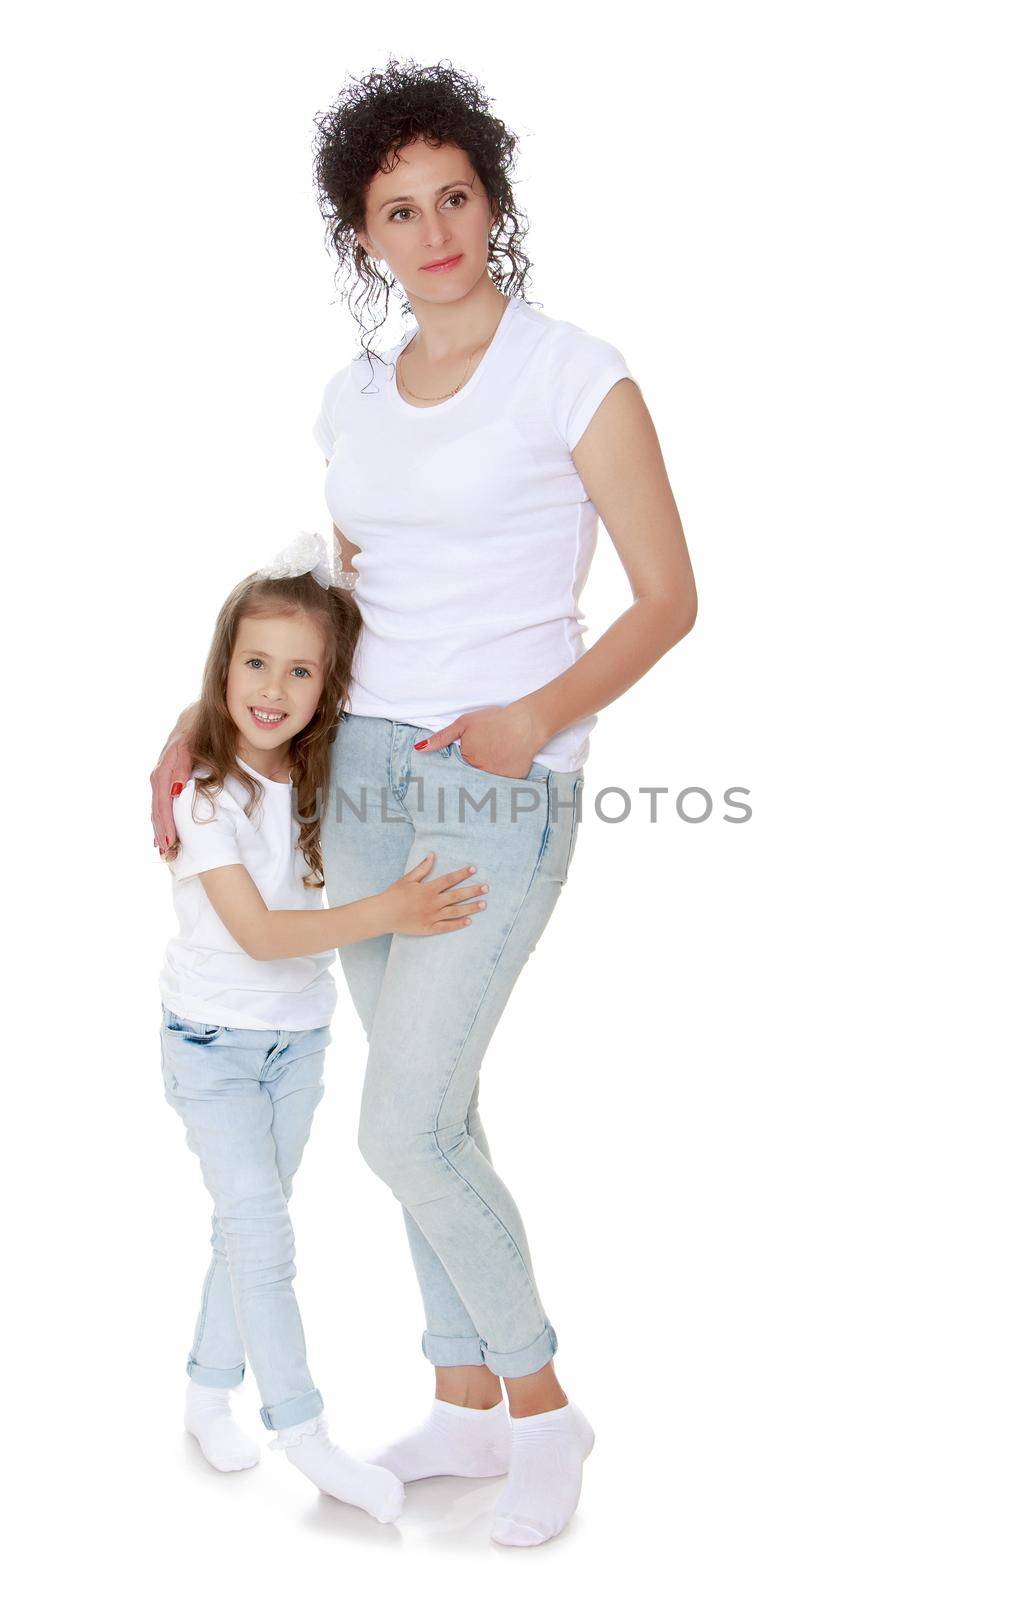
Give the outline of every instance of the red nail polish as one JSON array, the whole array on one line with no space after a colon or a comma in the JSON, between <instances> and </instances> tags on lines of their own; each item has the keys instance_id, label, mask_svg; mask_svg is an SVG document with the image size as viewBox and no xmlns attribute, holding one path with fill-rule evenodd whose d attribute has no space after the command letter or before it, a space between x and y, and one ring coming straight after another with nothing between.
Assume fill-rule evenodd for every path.
<instances>
[{"instance_id":1,"label":"red nail polish","mask_svg":"<svg viewBox=\"0 0 1035 1600\"><path fill-rule=\"evenodd\" d=\"M184 787L182 782L177 782L172 785L170 792L171 797L176 797L181 793Z\"/></svg>"},{"instance_id":2,"label":"red nail polish","mask_svg":"<svg viewBox=\"0 0 1035 1600\"><path fill-rule=\"evenodd\" d=\"M421 750L425 748L429 742L428 738L420 741L415 744L414 749Z\"/></svg>"}]
</instances>

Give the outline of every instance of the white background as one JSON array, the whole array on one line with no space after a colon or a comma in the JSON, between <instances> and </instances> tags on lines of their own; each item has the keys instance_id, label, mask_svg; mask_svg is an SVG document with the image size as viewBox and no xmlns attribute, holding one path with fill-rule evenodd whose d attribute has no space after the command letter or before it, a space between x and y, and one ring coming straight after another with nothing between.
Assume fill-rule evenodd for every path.
<instances>
[{"instance_id":1,"label":"white background","mask_svg":"<svg viewBox=\"0 0 1035 1600\"><path fill-rule=\"evenodd\" d=\"M16 1592L170 1596L569 1594L573 1583L725 1599L1031 1595L1032 1379L1029 826L1032 349L1031 58L1020 5L642 5L574 16L556 7L301 4L49 5L9 23L4 81L7 624L5 629L7 966L3 1170L8 1183L3 1427L20 1536L5 1549ZM219 1478L179 1429L184 1362L207 1251L207 1196L160 1084L156 976L172 915L167 876L151 845L147 773L176 714L196 693L216 610L231 585L303 528L330 529L312 426L325 380L352 355L355 334L335 291L311 181L312 117L391 51L475 72L521 141L518 198L530 216L531 298L620 347L654 414L699 579L701 616L691 636L600 719L587 772L587 814L566 893L508 1008L483 1071L483 1109L495 1159L522 1207L567 1389L598 1430L579 1511L564 1537L538 1550L502 1551L487 1538L499 1482L415 1484L393 1529L320 1497L275 1454L253 1472ZM397 1205L354 1146L364 1041L343 992L323 1103L293 1201L311 1364L339 1440L357 1451L385 1442L428 1408L432 1373L419 1350L420 1306ZM697 827L639 797L621 826L594 815L593 796L610 785L708 788L717 806ZM593 640L629 601L621 569L605 534L584 602ZM750 788L751 822L722 822L724 787Z\"/></svg>"}]
</instances>

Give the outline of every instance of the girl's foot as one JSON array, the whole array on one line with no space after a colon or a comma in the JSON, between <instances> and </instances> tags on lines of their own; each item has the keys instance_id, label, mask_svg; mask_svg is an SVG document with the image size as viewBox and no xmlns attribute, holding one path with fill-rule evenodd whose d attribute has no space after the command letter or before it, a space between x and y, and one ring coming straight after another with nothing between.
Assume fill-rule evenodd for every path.
<instances>
[{"instance_id":1,"label":"girl's foot","mask_svg":"<svg viewBox=\"0 0 1035 1600\"><path fill-rule=\"evenodd\" d=\"M435 1398L430 1412L423 1424L370 1459L373 1464L386 1468L404 1482L442 1475L466 1477L492 1477L507 1473L511 1454L511 1429L506 1407L502 1399L494 1406L483 1410L456 1404Z\"/></svg>"},{"instance_id":2,"label":"girl's foot","mask_svg":"<svg viewBox=\"0 0 1035 1600\"><path fill-rule=\"evenodd\" d=\"M497 1502L491 1536L499 1544L528 1546L541 1543L560 1533L573 1515L580 1497L583 1463L594 1444L594 1431L579 1409L570 1402L558 1409L511 1420L513 1435L511 1464L507 1482Z\"/></svg>"},{"instance_id":3,"label":"girl's foot","mask_svg":"<svg viewBox=\"0 0 1035 1600\"><path fill-rule=\"evenodd\" d=\"M229 1389L206 1386L190 1380L187 1391L184 1420L187 1431L195 1437L207 1461L218 1471L227 1472L255 1467L259 1461L258 1447L241 1430L233 1419L229 1402Z\"/></svg>"},{"instance_id":4,"label":"girl's foot","mask_svg":"<svg viewBox=\"0 0 1035 1600\"><path fill-rule=\"evenodd\" d=\"M363 1509L383 1523L394 1522L402 1510L405 1494L402 1484L394 1474L380 1466L369 1464L352 1457L330 1440L325 1419L321 1416L279 1431L270 1448L284 1449L288 1460L323 1492L343 1502Z\"/></svg>"}]
</instances>

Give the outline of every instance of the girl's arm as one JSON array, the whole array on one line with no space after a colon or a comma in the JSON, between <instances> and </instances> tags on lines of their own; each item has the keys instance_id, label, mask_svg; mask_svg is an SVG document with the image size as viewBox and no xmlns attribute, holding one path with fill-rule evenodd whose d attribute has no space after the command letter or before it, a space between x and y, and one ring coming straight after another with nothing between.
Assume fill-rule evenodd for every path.
<instances>
[{"instance_id":1,"label":"girl's arm","mask_svg":"<svg viewBox=\"0 0 1035 1600\"><path fill-rule=\"evenodd\" d=\"M484 903L473 899L488 886L462 884L476 869L466 866L425 882L435 855L431 852L411 870L382 893L332 908L307 910L269 910L248 870L240 862L200 872L200 881L220 921L245 953L259 961L322 953L338 946L389 933L429 934L454 931L466 925L472 913L484 908Z\"/></svg>"}]
</instances>

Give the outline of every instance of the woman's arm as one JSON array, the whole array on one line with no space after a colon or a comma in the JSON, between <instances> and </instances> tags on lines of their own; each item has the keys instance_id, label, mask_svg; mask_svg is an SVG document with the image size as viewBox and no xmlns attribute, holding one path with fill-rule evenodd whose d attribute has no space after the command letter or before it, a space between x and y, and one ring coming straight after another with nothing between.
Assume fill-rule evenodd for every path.
<instances>
[{"instance_id":1,"label":"woman's arm","mask_svg":"<svg viewBox=\"0 0 1035 1600\"><path fill-rule=\"evenodd\" d=\"M152 796L151 816L155 843L163 857L166 847L177 839L172 803L174 786L183 787L191 776L193 765L191 744L195 715L200 702L195 702L183 710L166 742L157 764L150 777Z\"/></svg>"},{"instance_id":2,"label":"woman's arm","mask_svg":"<svg viewBox=\"0 0 1035 1600\"><path fill-rule=\"evenodd\" d=\"M615 546L633 592L634 602L566 672L507 708L512 714L530 717L529 738L534 741L533 753L564 727L605 707L625 692L693 628L697 614L697 593L688 550L654 424L638 387L629 378L618 381L602 402L571 455L580 477Z\"/></svg>"},{"instance_id":3,"label":"woman's arm","mask_svg":"<svg viewBox=\"0 0 1035 1600\"><path fill-rule=\"evenodd\" d=\"M497 773L522 776L538 750L560 730L606 706L625 692L693 627L697 613L697 595L689 554L654 425L637 384L622 378L605 396L571 455L578 473L616 548L634 595L633 603L573 665L539 689L505 706L479 709L437 731L420 748L437 749L463 736L464 754L476 765Z\"/></svg>"},{"instance_id":4,"label":"woman's arm","mask_svg":"<svg viewBox=\"0 0 1035 1600\"><path fill-rule=\"evenodd\" d=\"M269 910L248 870L238 863L210 869L199 874L205 893L223 925L246 954L260 961L321 953L342 945L389 933L430 934L459 930L485 904L477 898L488 886L464 883L476 869L466 866L425 882L435 857L432 851L414 868L381 893L336 907L307 910Z\"/></svg>"}]
</instances>

